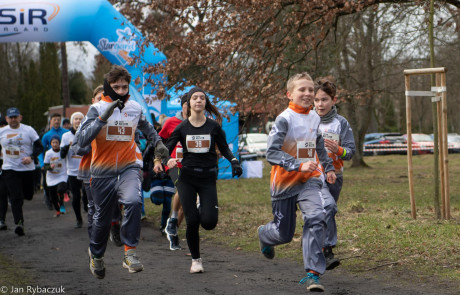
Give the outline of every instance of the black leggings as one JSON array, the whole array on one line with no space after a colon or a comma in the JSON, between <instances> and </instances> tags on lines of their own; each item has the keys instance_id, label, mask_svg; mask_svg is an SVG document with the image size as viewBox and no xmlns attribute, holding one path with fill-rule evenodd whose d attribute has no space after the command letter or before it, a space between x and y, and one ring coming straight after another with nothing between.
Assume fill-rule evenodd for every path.
<instances>
[{"instance_id":1,"label":"black leggings","mask_svg":"<svg viewBox=\"0 0 460 295\"><path fill-rule=\"evenodd\" d=\"M11 204L11 208L15 224L17 224L21 221L24 221L22 206L23 208L24 199L28 200L32 200L34 193L34 171L25 171L3 170L2 173L1 179L6 187ZM3 206L5 206L4 196L3 199L2 208L0 210L4 211Z\"/></svg>"},{"instance_id":2,"label":"black leggings","mask_svg":"<svg viewBox=\"0 0 460 295\"><path fill-rule=\"evenodd\" d=\"M0 221L1 221L5 222L6 218L6 215L8 207L8 193L7 189L6 182L2 180L2 176L0 174Z\"/></svg>"},{"instance_id":3,"label":"black leggings","mask_svg":"<svg viewBox=\"0 0 460 295\"><path fill-rule=\"evenodd\" d=\"M78 221L82 221L81 208L80 202L82 199L81 188L82 190L82 181L78 180L76 176L68 176L68 180L69 188L71 192L72 196L72 206L75 213L76 218ZM88 203L86 198L84 195L83 200L84 208L87 208L87 203Z\"/></svg>"},{"instance_id":4,"label":"black leggings","mask_svg":"<svg viewBox=\"0 0 460 295\"><path fill-rule=\"evenodd\" d=\"M214 229L218 221L218 206L216 184L216 175L211 175L210 177L202 178L192 174L185 173L181 173L177 184L177 188L187 224L186 233L187 243L193 259L200 258L199 239L199 228L200 224L204 229L209 230ZM197 193L200 198L200 210L198 210L196 202L197 200Z\"/></svg>"},{"instance_id":5,"label":"black leggings","mask_svg":"<svg viewBox=\"0 0 460 295\"><path fill-rule=\"evenodd\" d=\"M50 195L52 205L54 206L55 210L59 212L60 210L60 206L63 205L63 198L64 194L67 190L67 183L65 182L61 182L56 185L52 186L48 186L48 190Z\"/></svg>"}]
</instances>

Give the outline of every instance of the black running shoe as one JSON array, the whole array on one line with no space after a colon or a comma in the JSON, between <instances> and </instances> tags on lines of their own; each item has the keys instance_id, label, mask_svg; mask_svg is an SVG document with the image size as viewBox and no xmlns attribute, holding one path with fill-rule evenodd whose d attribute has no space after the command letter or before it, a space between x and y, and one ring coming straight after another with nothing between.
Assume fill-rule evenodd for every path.
<instances>
[{"instance_id":1,"label":"black running shoe","mask_svg":"<svg viewBox=\"0 0 460 295\"><path fill-rule=\"evenodd\" d=\"M0 220L0 230L7 230L7 227L6 223L2 220Z\"/></svg>"},{"instance_id":2,"label":"black running shoe","mask_svg":"<svg viewBox=\"0 0 460 295\"><path fill-rule=\"evenodd\" d=\"M173 235L175 236L169 235L167 235L168 239L170 242L170 249L171 251L180 250L181 248L179 241L179 239L178 235Z\"/></svg>"},{"instance_id":3,"label":"black running shoe","mask_svg":"<svg viewBox=\"0 0 460 295\"><path fill-rule=\"evenodd\" d=\"M110 231L110 237L109 235L110 241L111 241L118 247L124 246L121 240L120 231L120 224L113 224Z\"/></svg>"},{"instance_id":4,"label":"black running shoe","mask_svg":"<svg viewBox=\"0 0 460 295\"><path fill-rule=\"evenodd\" d=\"M331 270L335 268L340 265L340 260L334 257L334 255L332 251L332 247L328 246L326 247L325 247L323 251L326 261L326 270Z\"/></svg>"},{"instance_id":5,"label":"black running shoe","mask_svg":"<svg viewBox=\"0 0 460 295\"><path fill-rule=\"evenodd\" d=\"M24 236L25 234L24 229L24 225L22 219L17 225L15 229L15 233L19 236Z\"/></svg>"},{"instance_id":6,"label":"black running shoe","mask_svg":"<svg viewBox=\"0 0 460 295\"><path fill-rule=\"evenodd\" d=\"M177 226L178 222L177 218L168 218L166 225L166 226L165 230L168 235L173 235L171 236L177 235Z\"/></svg>"}]
</instances>

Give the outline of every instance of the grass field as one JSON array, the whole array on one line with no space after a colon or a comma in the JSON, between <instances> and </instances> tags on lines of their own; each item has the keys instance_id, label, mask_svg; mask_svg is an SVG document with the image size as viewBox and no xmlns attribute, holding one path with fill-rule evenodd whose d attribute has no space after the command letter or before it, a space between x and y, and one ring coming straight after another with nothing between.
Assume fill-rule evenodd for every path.
<instances>
[{"instance_id":1,"label":"grass field","mask_svg":"<svg viewBox=\"0 0 460 295\"><path fill-rule=\"evenodd\" d=\"M341 267L352 272L361 272L398 266L419 276L435 275L440 278L455 281L460 280L460 182L457 180L460 174L460 154L449 155L450 197L452 218L448 221L437 220L434 209L433 155L416 156L413 158L417 220L411 218L406 156L381 156L364 158L371 168L345 168L343 189L338 204L339 211L337 215L338 237L338 244L334 251L338 257L343 258ZM218 184L219 205L220 211L217 229L209 232L200 229L201 237L238 250L259 252L256 231L258 225L266 223L272 219L269 188L270 165L264 161L264 175L262 179L220 180ZM301 261L302 257L300 241L302 221L299 213L296 233L291 243L277 247L277 256ZM159 217L160 207L154 206L146 199L148 214L154 219ZM181 237L186 236L182 225L180 232Z\"/></svg>"}]
</instances>

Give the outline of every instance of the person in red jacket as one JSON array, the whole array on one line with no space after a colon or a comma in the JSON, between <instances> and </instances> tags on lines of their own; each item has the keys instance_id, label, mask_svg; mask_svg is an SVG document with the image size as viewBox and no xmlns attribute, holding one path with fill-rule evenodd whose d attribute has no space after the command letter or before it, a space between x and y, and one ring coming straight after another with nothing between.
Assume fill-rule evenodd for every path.
<instances>
[{"instance_id":1,"label":"person in red jacket","mask_svg":"<svg viewBox=\"0 0 460 295\"><path fill-rule=\"evenodd\" d=\"M184 217L177 189L173 199L173 200L171 217L167 220L165 231L170 244L170 250L177 250L181 249L177 229ZM187 118L188 107L187 106L187 92L181 96L181 104L182 110L176 113L176 115L167 119L164 124L159 134L164 142L170 137L174 130L183 120ZM180 162L179 162L177 167L170 169L168 173L175 185L179 175L179 169L183 167ZM176 147L171 154L171 158L182 158L182 147L179 141Z\"/></svg>"}]
</instances>

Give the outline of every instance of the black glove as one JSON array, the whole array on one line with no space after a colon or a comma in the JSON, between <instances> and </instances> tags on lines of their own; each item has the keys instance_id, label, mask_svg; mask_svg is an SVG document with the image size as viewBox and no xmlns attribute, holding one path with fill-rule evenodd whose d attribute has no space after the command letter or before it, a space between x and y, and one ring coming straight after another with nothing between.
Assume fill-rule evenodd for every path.
<instances>
[{"instance_id":1,"label":"black glove","mask_svg":"<svg viewBox=\"0 0 460 295\"><path fill-rule=\"evenodd\" d=\"M122 102L120 100L116 100L112 102L108 105L108 106L104 113L100 115L100 119L105 122L107 122L107 121L111 115L112 115L114 110L117 106L121 106Z\"/></svg>"},{"instance_id":2,"label":"black glove","mask_svg":"<svg viewBox=\"0 0 460 295\"><path fill-rule=\"evenodd\" d=\"M240 177L242 175L243 171L243 170L238 160L237 159L233 159L231 162L232 168L232 179L235 175L236 176Z\"/></svg>"},{"instance_id":3,"label":"black glove","mask_svg":"<svg viewBox=\"0 0 460 295\"><path fill-rule=\"evenodd\" d=\"M67 155L70 147L70 145L64 145L66 146L62 146L60 149L60 154L61 158L64 158L62 159L66 158Z\"/></svg>"},{"instance_id":4,"label":"black glove","mask_svg":"<svg viewBox=\"0 0 460 295\"><path fill-rule=\"evenodd\" d=\"M167 159L169 155L169 151L166 147L161 140L157 143L157 144L155 148L155 153L154 151L155 157L156 158Z\"/></svg>"}]
</instances>

